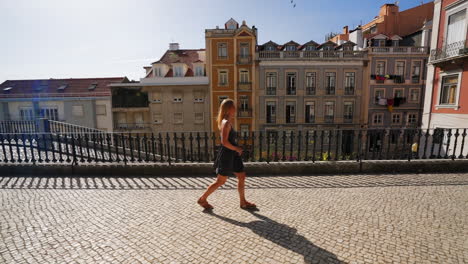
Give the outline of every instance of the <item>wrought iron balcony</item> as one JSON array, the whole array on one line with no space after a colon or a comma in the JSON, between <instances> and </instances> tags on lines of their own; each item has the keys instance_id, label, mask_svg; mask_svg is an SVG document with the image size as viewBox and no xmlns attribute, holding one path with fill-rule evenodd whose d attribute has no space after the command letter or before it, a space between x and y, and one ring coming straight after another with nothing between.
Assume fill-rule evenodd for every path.
<instances>
[{"instance_id":1,"label":"wrought iron balcony","mask_svg":"<svg viewBox=\"0 0 468 264\"><path fill-rule=\"evenodd\" d=\"M276 116L271 115L267 115L266 122L267 123L272 124L276 123Z\"/></svg>"},{"instance_id":2,"label":"wrought iron balcony","mask_svg":"<svg viewBox=\"0 0 468 264\"><path fill-rule=\"evenodd\" d=\"M238 117L241 118L252 117L252 109L239 109L238 112Z\"/></svg>"},{"instance_id":3,"label":"wrought iron balcony","mask_svg":"<svg viewBox=\"0 0 468 264\"><path fill-rule=\"evenodd\" d=\"M250 55L238 55L238 57L237 64L241 64L242 65L247 64L251 64L252 62L252 56Z\"/></svg>"},{"instance_id":4,"label":"wrought iron balcony","mask_svg":"<svg viewBox=\"0 0 468 264\"><path fill-rule=\"evenodd\" d=\"M353 115L344 115L343 120L344 123L352 123L353 121Z\"/></svg>"},{"instance_id":5,"label":"wrought iron balcony","mask_svg":"<svg viewBox=\"0 0 468 264\"><path fill-rule=\"evenodd\" d=\"M276 95L276 87L267 87L266 90L266 95Z\"/></svg>"},{"instance_id":6,"label":"wrought iron balcony","mask_svg":"<svg viewBox=\"0 0 468 264\"><path fill-rule=\"evenodd\" d=\"M239 82L238 85L238 90L241 91L251 91L252 89L252 83L250 82Z\"/></svg>"},{"instance_id":7,"label":"wrought iron balcony","mask_svg":"<svg viewBox=\"0 0 468 264\"><path fill-rule=\"evenodd\" d=\"M463 40L463 41L456 42L446 45L445 45L440 48L431 50L431 63L436 63L457 58L463 58L468 56L468 51L467 40Z\"/></svg>"},{"instance_id":8,"label":"wrought iron balcony","mask_svg":"<svg viewBox=\"0 0 468 264\"><path fill-rule=\"evenodd\" d=\"M315 116L313 115L308 115L310 116L306 116L305 121L305 123L315 123Z\"/></svg>"},{"instance_id":9,"label":"wrought iron balcony","mask_svg":"<svg viewBox=\"0 0 468 264\"><path fill-rule=\"evenodd\" d=\"M334 95L335 93L335 86L328 86L330 87L326 87L326 94L329 95Z\"/></svg>"},{"instance_id":10,"label":"wrought iron balcony","mask_svg":"<svg viewBox=\"0 0 468 264\"><path fill-rule=\"evenodd\" d=\"M117 130L121 131L140 130L146 130L151 128L151 124L149 123L118 123L114 125L114 129Z\"/></svg>"},{"instance_id":11,"label":"wrought iron balcony","mask_svg":"<svg viewBox=\"0 0 468 264\"><path fill-rule=\"evenodd\" d=\"M334 121L334 116L332 115L328 115L324 116L324 122L327 123L333 123Z\"/></svg>"},{"instance_id":12,"label":"wrought iron balcony","mask_svg":"<svg viewBox=\"0 0 468 264\"><path fill-rule=\"evenodd\" d=\"M315 95L316 93L316 88L314 87L306 87L306 95Z\"/></svg>"},{"instance_id":13,"label":"wrought iron balcony","mask_svg":"<svg viewBox=\"0 0 468 264\"><path fill-rule=\"evenodd\" d=\"M354 95L354 93L355 87L353 86L348 86L350 87L345 87L345 95Z\"/></svg>"}]
</instances>

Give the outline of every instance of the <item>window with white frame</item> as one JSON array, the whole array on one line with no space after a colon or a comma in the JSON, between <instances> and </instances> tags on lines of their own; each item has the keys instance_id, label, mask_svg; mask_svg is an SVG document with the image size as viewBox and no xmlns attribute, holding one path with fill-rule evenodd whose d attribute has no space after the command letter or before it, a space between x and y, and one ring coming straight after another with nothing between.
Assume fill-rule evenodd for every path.
<instances>
[{"instance_id":1,"label":"window with white frame","mask_svg":"<svg viewBox=\"0 0 468 264\"><path fill-rule=\"evenodd\" d=\"M163 122L163 118L162 113L153 113L153 122L156 124L162 124Z\"/></svg>"},{"instance_id":2,"label":"window with white frame","mask_svg":"<svg viewBox=\"0 0 468 264\"><path fill-rule=\"evenodd\" d=\"M412 83L419 83L420 79L421 71L421 61L413 61L412 68Z\"/></svg>"},{"instance_id":3,"label":"window with white frame","mask_svg":"<svg viewBox=\"0 0 468 264\"><path fill-rule=\"evenodd\" d=\"M40 109L40 116L44 118L46 118L52 120L57 120L59 119L58 114L58 108L56 107L45 107Z\"/></svg>"},{"instance_id":4,"label":"window with white frame","mask_svg":"<svg viewBox=\"0 0 468 264\"><path fill-rule=\"evenodd\" d=\"M220 70L219 73L218 78L219 82L219 86L226 86L228 83L228 74L227 70Z\"/></svg>"},{"instance_id":5,"label":"window with white frame","mask_svg":"<svg viewBox=\"0 0 468 264\"><path fill-rule=\"evenodd\" d=\"M405 61L396 61L396 65L395 74L400 76L404 76L405 68Z\"/></svg>"},{"instance_id":6,"label":"window with white frame","mask_svg":"<svg viewBox=\"0 0 468 264\"><path fill-rule=\"evenodd\" d=\"M266 94L269 95L276 95L277 79L277 73L275 72L267 72L266 75Z\"/></svg>"},{"instance_id":7,"label":"window with white frame","mask_svg":"<svg viewBox=\"0 0 468 264\"><path fill-rule=\"evenodd\" d=\"M249 136L250 128L248 124L241 124L240 127L241 136L242 138L247 137Z\"/></svg>"},{"instance_id":8,"label":"window with white frame","mask_svg":"<svg viewBox=\"0 0 468 264\"><path fill-rule=\"evenodd\" d=\"M286 51L296 51L296 46L292 45L287 45L286 47Z\"/></svg>"},{"instance_id":9,"label":"window with white frame","mask_svg":"<svg viewBox=\"0 0 468 264\"><path fill-rule=\"evenodd\" d=\"M173 95L173 102L176 103L181 103L183 100L183 96L181 92L175 92Z\"/></svg>"},{"instance_id":10,"label":"window with white frame","mask_svg":"<svg viewBox=\"0 0 468 264\"><path fill-rule=\"evenodd\" d=\"M415 113L409 113L407 116L407 123L410 124L416 124L417 120L417 114Z\"/></svg>"},{"instance_id":11,"label":"window with white frame","mask_svg":"<svg viewBox=\"0 0 468 264\"><path fill-rule=\"evenodd\" d=\"M404 88L395 88L394 91L394 98L400 98L404 97Z\"/></svg>"},{"instance_id":12,"label":"window with white frame","mask_svg":"<svg viewBox=\"0 0 468 264\"><path fill-rule=\"evenodd\" d=\"M274 101L270 101L266 102L266 123L276 123L276 102Z\"/></svg>"},{"instance_id":13,"label":"window with white frame","mask_svg":"<svg viewBox=\"0 0 468 264\"><path fill-rule=\"evenodd\" d=\"M245 69L241 69L240 71L240 75L239 82L242 83L249 83L249 71Z\"/></svg>"},{"instance_id":14,"label":"window with white frame","mask_svg":"<svg viewBox=\"0 0 468 264\"><path fill-rule=\"evenodd\" d=\"M174 124L182 124L183 122L183 113L174 113L173 116L173 120Z\"/></svg>"},{"instance_id":15,"label":"window with white frame","mask_svg":"<svg viewBox=\"0 0 468 264\"><path fill-rule=\"evenodd\" d=\"M305 114L305 122L308 123L314 123L315 121L315 102L311 101L307 102L306 101Z\"/></svg>"},{"instance_id":16,"label":"window with white frame","mask_svg":"<svg viewBox=\"0 0 468 264\"><path fill-rule=\"evenodd\" d=\"M162 77L162 71L161 67L155 67L154 70L154 77Z\"/></svg>"},{"instance_id":17,"label":"window with white frame","mask_svg":"<svg viewBox=\"0 0 468 264\"><path fill-rule=\"evenodd\" d=\"M446 44L448 46L451 44L460 42L466 40L466 24L465 26L466 20L466 9L462 9L464 10L459 11L456 13L449 16L448 19L447 29ZM453 54L454 55L457 53Z\"/></svg>"},{"instance_id":18,"label":"window with white frame","mask_svg":"<svg viewBox=\"0 0 468 264\"><path fill-rule=\"evenodd\" d=\"M383 113L377 113L373 115L373 125L379 125L383 124Z\"/></svg>"},{"instance_id":19,"label":"window with white frame","mask_svg":"<svg viewBox=\"0 0 468 264\"><path fill-rule=\"evenodd\" d=\"M412 88L411 90L410 88L409 100L410 102L417 103L419 102L420 94L420 89L418 88Z\"/></svg>"},{"instance_id":20,"label":"window with white frame","mask_svg":"<svg viewBox=\"0 0 468 264\"><path fill-rule=\"evenodd\" d=\"M326 72L326 94L331 95L335 94L336 80L336 72Z\"/></svg>"},{"instance_id":21,"label":"window with white frame","mask_svg":"<svg viewBox=\"0 0 468 264\"><path fill-rule=\"evenodd\" d=\"M84 112L83 105L73 105L72 108L72 115L76 117L80 117L84 116Z\"/></svg>"},{"instance_id":22,"label":"window with white frame","mask_svg":"<svg viewBox=\"0 0 468 264\"><path fill-rule=\"evenodd\" d=\"M309 95L314 95L316 92L316 73L314 72L306 72L306 94Z\"/></svg>"},{"instance_id":23,"label":"window with white frame","mask_svg":"<svg viewBox=\"0 0 468 264\"><path fill-rule=\"evenodd\" d=\"M249 43L240 43L240 56L244 58L249 56L250 54L250 50Z\"/></svg>"},{"instance_id":24,"label":"window with white frame","mask_svg":"<svg viewBox=\"0 0 468 264\"><path fill-rule=\"evenodd\" d=\"M203 92L201 91L195 91L194 94L194 102L199 103L205 102L204 101L204 97L205 97Z\"/></svg>"},{"instance_id":25,"label":"window with white frame","mask_svg":"<svg viewBox=\"0 0 468 264\"><path fill-rule=\"evenodd\" d=\"M174 67L174 76L177 77L182 77L183 75L183 67L181 66L178 66Z\"/></svg>"},{"instance_id":26,"label":"window with white frame","mask_svg":"<svg viewBox=\"0 0 468 264\"><path fill-rule=\"evenodd\" d=\"M271 45L269 45L265 47L265 50L268 51L275 51L276 50L275 46Z\"/></svg>"},{"instance_id":27,"label":"window with white frame","mask_svg":"<svg viewBox=\"0 0 468 264\"><path fill-rule=\"evenodd\" d=\"M392 113L392 124L400 124L401 122L401 114L399 113Z\"/></svg>"},{"instance_id":28,"label":"window with white frame","mask_svg":"<svg viewBox=\"0 0 468 264\"><path fill-rule=\"evenodd\" d=\"M138 128L140 128L144 127L144 120L143 113L139 112L135 113L134 112L134 116L135 126Z\"/></svg>"},{"instance_id":29,"label":"window with white frame","mask_svg":"<svg viewBox=\"0 0 468 264\"><path fill-rule=\"evenodd\" d=\"M386 65L385 61L377 61L376 66L376 75L384 75L385 73L385 63Z\"/></svg>"},{"instance_id":30,"label":"window with white frame","mask_svg":"<svg viewBox=\"0 0 468 264\"><path fill-rule=\"evenodd\" d=\"M104 115L104 117L107 113L106 112L106 105L96 105L96 115Z\"/></svg>"},{"instance_id":31,"label":"window with white frame","mask_svg":"<svg viewBox=\"0 0 468 264\"><path fill-rule=\"evenodd\" d=\"M34 113L32 108L20 108L20 120L34 120Z\"/></svg>"},{"instance_id":32,"label":"window with white frame","mask_svg":"<svg viewBox=\"0 0 468 264\"><path fill-rule=\"evenodd\" d=\"M206 75L204 73L204 67L202 66L196 66L195 69L195 75L198 76L202 76Z\"/></svg>"},{"instance_id":33,"label":"window with white frame","mask_svg":"<svg viewBox=\"0 0 468 264\"><path fill-rule=\"evenodd\" d=\"M243 111L248 111L249 109L249 100L248 95L240 95L240 109L238 110Z\"/></svg>"},{"instance_id":34,"label":"window with white frame","mask_svg":"<svg viewBox=\"0 0 468 264\"><path fill-rule=\"evenodd\" d=\"M444 76L442 77L441 88L439 103L441 105L455 105L458 103L456 102L459 83L458 84L459 78L459 74L452 74L454 75L450 75Z\"/></svg>"},{"instance_id":35,"label":"window with white frame","mask_svg":"<svg viewBox=\"0 0 468 264\"><path fill-rule=\"evenodd\" d=\"M351 120L353 119L354 107L354 102L344 102L344 108L343 113L345 121L346 120Z\"/></svg>"},{"instance_id":36,"label":"window with white frame","mask_svg":"<svg viewBox=\"0 0 468 264\"><path fill-rule=\"evenodd\" d=\"M305 49L307 51L315 51L316 49L316 47L312 45L307 45Z\"/></svg>"},{"instance_id":37,"label":"window with white frame","mask_svg":"<svg viewBox=\"0 0 468 264\"><path fill-rule=\"evenodd\" d=\"M332 117L334 116L334 109L335 103L330 101L329 102L325 102L325 116Z\"/></svg>"},{"instance_id":38,"label":"window with white frame","mask_svg":"<svg viewBox=\"0 0 468 264\"><path fill-rule=\"evenodd\" d=\"M227 58L227 43L218 43L218 58L223 59Z\"/></svg>"},{"instance_id":39,"label":"window with white frame","mask_svg":"<svg viewBox=\"0 0 468 264\"><path fill-rule=\"evenodd\" d=\"M287 95L295 95L296 93L296 73L287 73L286 77L287 85Z\"/></svg>"},{"instance_id":40,"label":"window with white frame","mask_svg":"<svg viewBox=\"0 0 468 264\"><path fill-rule=\"evenodd\" d=\"M197 124L204 123L204 113L194 113L194 122Z\"/></svg>"}]
</instances>

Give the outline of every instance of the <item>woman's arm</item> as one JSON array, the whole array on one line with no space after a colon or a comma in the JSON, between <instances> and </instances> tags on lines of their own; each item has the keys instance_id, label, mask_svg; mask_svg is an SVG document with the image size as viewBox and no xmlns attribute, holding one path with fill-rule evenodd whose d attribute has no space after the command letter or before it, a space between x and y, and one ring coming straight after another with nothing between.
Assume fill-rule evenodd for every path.
<instances>
[{"instance_id":1,"label":"woman's arm","mask_svg":"<svg viewBox=\"0 0 468 264\"><path fill-rule=\"evenodd\" d=\"M243 150L240 147L232 145L228 140L230 131L231 129L231 125L225 120L223 120L221 126L221 144L225 147L232 150L238 152Z\"/></svg>"}]
</instances>

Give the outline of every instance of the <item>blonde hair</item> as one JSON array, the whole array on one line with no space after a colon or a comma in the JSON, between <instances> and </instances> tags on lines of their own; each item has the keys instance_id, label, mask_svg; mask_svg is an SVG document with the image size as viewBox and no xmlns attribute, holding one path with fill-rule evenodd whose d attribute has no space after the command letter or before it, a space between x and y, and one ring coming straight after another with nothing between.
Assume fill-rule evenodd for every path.
<instances>
[{"instance_id":1,"label":"blonde hair","mask_svg":"<svg viewBox=\"0 0 468 264\"><path fill-rule=\"evenodd\" d=\"M228 111L229 113L230 109L235 108L235 104L233 100L231 99L224 99L220 105L218 112L217 120L218 129L222 130L221 129L221 126L222 120L228 118Z\"/></svg>"}]
</instances>

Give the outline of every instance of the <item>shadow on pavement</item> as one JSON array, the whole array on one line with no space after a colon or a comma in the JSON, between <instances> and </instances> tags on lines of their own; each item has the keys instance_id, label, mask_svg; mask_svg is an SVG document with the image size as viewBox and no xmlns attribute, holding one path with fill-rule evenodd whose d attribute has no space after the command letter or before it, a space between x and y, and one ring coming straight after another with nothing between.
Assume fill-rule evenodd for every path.
<instances>
[{"instance_id":1,"label":"shadow on pavement","mask_svg":"<svg viewBox=\"0 0 468 264\"><path fill-rule=\"evenodd\" d=\"M260 214L253 210L249 210L250 213L259 219L259 220L246 223L222 216L217 214L212 211L206 211L206 213L231 224L242 227L248 228L253 232L258 235L284 248L292 251L303 256L304 258L304 263L346 263L337 259L336 255L321 248L316 246L303 236L297 233L296 229L284 224L279 223L265 216Z\"/></svg>"}]
</instances>

